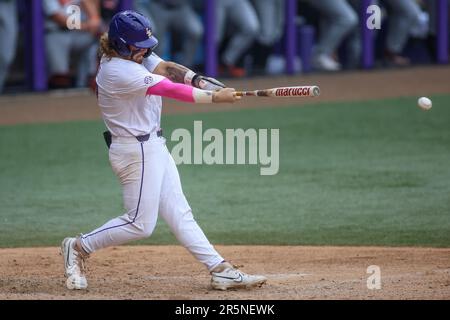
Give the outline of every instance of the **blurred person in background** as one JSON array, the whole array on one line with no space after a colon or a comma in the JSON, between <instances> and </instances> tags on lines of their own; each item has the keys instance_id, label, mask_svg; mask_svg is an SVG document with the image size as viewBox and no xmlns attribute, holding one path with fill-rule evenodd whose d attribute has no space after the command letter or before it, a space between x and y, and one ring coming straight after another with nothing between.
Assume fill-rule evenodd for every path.
<instances>
[{"instance_id":1,"label":"blurred person in background","mask_svg":"<svg viewBox=\"0 0 450 320\"><path fill-rule=\"evenodd\" d=\"M100 31L101 21L98 0L43 0L43 6L45 17L45 39L47 62L49 74L49 88L67 88L72 86L72 78L70 73L71 61L71 56L76 57L76 87L86 87L89 81L93 81L96 70L96 57L97 39ZM67 26L67 19L74 13L69 10L71 5L76 5L80 7L81 11L81 28L78 30L70 30Z\"/></svg>"},{"instance_id":2,"label":"blurred person in background","mask_svg":"<svg viewBox=\"0 0 450 320\"><path fill-rule=\"evenodd\" d=\"M338 71L342 69L341 63L337 59L337 51L340 45L342 44L346 37L350 36L348 40L347 54L355 59L359 57L361 49L360 40L358 36L358 15L347 0L322 0L318 1L312 0L300 0L300 7L303 1L308 4L320 13L319 30L319 36L313 54L313 65L315 69L325 71Z\"/></svg>"},{"instance_id":3,"label":"blurred person in background","mask_svg":"<svg viewBox=\"0 0 450 320\"><path fill-rule=\"evenodd\" d=\"M109 24L112 18L119 10L120 0L100 0L100 5L101 27L101 32L99 33L107 32L109 27Z\"/></svg>"},{"instance_id":4,"label":"blurred person in background","mask_svg":"<svg viewBox=\"0 0 450 320\"><path fill-rule=\"evenodd\" d=\"M421 20L420 18L421 23L418 28L420 31L425 32L426 30L426 34L421 37L426 39L427 48L429 51L430 56L433 62L437 62L437 36L438 10L438 0L422 0L417 2L422 9ZM450 2L448 2L446 8L447 12L450 16ZM449 24L446 30L450 31L450 26ZM426 26L422 25L426 22ZM448 34L450 35L450 32Z\"/></svg>"},{"instance_id":5,"label":"blurred person in background","mask_svg":"<svg viewBox=\"0 0 450 320\"><path fill-rule=\"evenodd\" d=\"M422 12L418 4L415 0L382 0L380 3L385 5L388 13L388 31L386 37L384 56L386 62L391 66L397 66L401 67L410 65L410 60L406 57L402 56L402 52L410 36L410 29L420 23L420 17Z\"/></svg>"},{"instance_id":6,"label":"blurred person in background","mask_svg":"<svg viewBox=\"0 0 450 320\"><path fill-rule=\"evenodd\" d=\"M0 0L0 94L2 93L5 81L8 73L8 69L10 65L14 59L16 49L18 28L17 15L16 0Z\"/></svg>"},{"instance_id":7,"label":"blurred person in background","mask_svg":"<svg viewBox=\"0 0 450 320\"><path fill-rule=\"evenodd\" d=\"M428 14L429 21L429 32L427 36L427 43L428 49L432 57L433 61L436 61L436 54L437 50L436 46L437 24L437 0L429 0L425 1L422 1L422 5L425 9ZM449 7L450 9L450 2Z\"/></svg>"},{"instance_id":8,"label":"blurred person in background","mask_svg":"<svg viewBox=\"0 0 450 320\"><path fill-rule=\"evenodd\" d=\"M176 33L181 41L182 54L178 62L190 68L194 67L195 56L198 48L202 40L204 31L201 19L192 8L190 1L184 0L135 0L135 7L138 12L142 12L145 16L150 17L155 35L160 39L161 43L167 43L166 37L169 31ZM156 53L162 56L164 53L164 46L157 46Z\"/></svg>"},{"instance_id":9,"label":"blurred person in background","mask_svg":"<svg viewBox=\"0 0 450 320\"><path fill-rule=\"evenodd\" d=\"M273 51L273 47L281 38L283 34L284 21L285 9L284 11L285 0L251 0L252 5L253 5L259 19L260 29L256 40L257 40L253 47L253 66L257 73L262 71L267 72L267 62L269 57Z\"/></svg>"},{"instance_id":10,"label":"blurred person in background","mask_svg":"<svg viewBox=\"0 0 450 320\"><path fill-rule=\"evenodd\" d=\"M361 1L359 0L347 0L347 1L353 9L356 14L358 18L358 23L349 33L344 41L345 56L345 60L343 64L345 69L356 69L361 66L362 50L362 41L361 28L361 24L366 22L359 20L359 14L362 10Z\"/></svg>"},{"instance_id":11,"label":"blurred person in background","mask_svg":"<svg viewBox=\"0 0 450 320\"><path fill-rule=\"evenodd\" d=\"M236 77L242 77L246 75L246 70L242 67L238 66L238 62L252 45L258 36L260 30L260 26L258 18L254 8L248 0L216 0L216 40L219 47L223 42L226 35L231 35L221 55L220 60L224 68L225 75Z\"/></svg>"}]
</instances>

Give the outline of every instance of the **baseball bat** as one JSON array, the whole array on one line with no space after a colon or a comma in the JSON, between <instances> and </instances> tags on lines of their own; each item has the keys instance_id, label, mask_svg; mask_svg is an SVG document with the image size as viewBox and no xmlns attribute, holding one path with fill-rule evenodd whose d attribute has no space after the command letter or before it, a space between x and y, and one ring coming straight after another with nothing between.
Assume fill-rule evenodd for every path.
<instances>
[{"instance_id":1,"label":"baseball bat","mask_svg":"<svg viewBox=\"0 0 450 320\"><path fill-rule=\"evenodd\" d=\"M320 90L318 86L293 86L289 87L280 87L267 89L248 91L236 91L236 96L247 96L270 97L316 97L320 95Z\"/></svg>"}]
</instances>

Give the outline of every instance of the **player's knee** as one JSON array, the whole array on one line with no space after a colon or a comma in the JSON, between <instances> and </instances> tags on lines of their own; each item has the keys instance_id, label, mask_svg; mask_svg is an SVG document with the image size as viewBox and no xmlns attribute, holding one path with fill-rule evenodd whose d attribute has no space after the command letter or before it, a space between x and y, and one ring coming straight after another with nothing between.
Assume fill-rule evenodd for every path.
<instances>
[{"instance_id":1,"label":"player's knee","mask_svg":"<svg viewBox=\"0 0 450 320\"><path fill-rule=\"evenodd\" d=\"M413 10L409 10L405 17L405 19L412 25L417 25L421 23L420 14L420 12L418 13Z\"/></svg>"},{"instance_id":2,"label":"player's knee","mask_svg":"<svg viewBox=\"0 0 450 320\"><path fill-rule=\"evenodd\" d=\"M142 234L143 238L147 238L151 236L155 228L155 225L153 224L143 224Z\"/></svg>"},{"instance_id":3,"label":"player's knee","mask_svg":"<svg viewBox=\"0 0 450 320\"><path fill-rule=\"evenodd\" d=\"M358 26L359 21L358 17L356 13L352 11L347 11L341 13L337 15L334 21L335 24L342 26L340 27L344 29L348 31Z\"/></svg>"},{"instance_id":4,"label":"player's knee","mask_svg":"<svg viewBox=\"0 0 450 320\"><path fill-rule=\"evenodd\" d=\"M192 24L187 31L187 35L190 39L192 42L192 40L195 41L199 40L203 38L204 32L203 26L199 23L198 24L196 23L197 24Z\"/></svg>"},{"instance_id":5,"label":"player's knee","mask_svg":"<svg viewBox=\"0 0 450 320\"><path fill-rule=\"evenodd\" d=\"M155 224L153 223L133 223L134 228L135 226L135 231L136 239L140 239L147 238L151 236L155 228Z\"/></svg>"},{"instance_id":6,"label":"player's knee","mask_svg":"<svg viewBox=\"0 0 450 320\"><path fill-rule=\"evenodd\" d=\"M359 19L356 13L352 12L348 17L348 23L349 29L352 29L358 26L359 22Z\"/></svg>"},{"instance_id":7,"label":"player's knee","mask_svg":"<svg viewBox=\"0 0 450 320\"><path fill-rule=\"evenodd\" d=\"M256 17L249 16L247 20L243 21L241 26L237 32L238 33L242 36L244 36L249 40L256 38L259 34L260 29L260 25L259 22Z\"/></svg>"},{"instance_id":8,"label":"player's knee","mask_svg":"<svg viewBox=\"0 0 450 320\"><path fill-rule=\"evenodd\" d=\"M259 21L253 21L249 23L248 22L248 27L243 32L248 36L255 38L257 37L260 31L260 26L258 22Z\"/></svg>"}]
</instances>

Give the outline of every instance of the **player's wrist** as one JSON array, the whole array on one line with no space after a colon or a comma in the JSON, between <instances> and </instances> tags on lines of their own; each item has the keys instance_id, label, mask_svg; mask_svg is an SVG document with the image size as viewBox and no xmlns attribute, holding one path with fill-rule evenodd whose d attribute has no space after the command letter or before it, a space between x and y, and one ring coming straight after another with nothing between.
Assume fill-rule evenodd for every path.
<instances>
[{"instance_id":1,"label":"player's wrist","mask_svg":"<svg viewBox=\"0 0 450 320\"><path fill-rule=\"evenodd\" d=\"M214 96L215 92L194 88L193 89L192 93L195 103L211 103L215 102L214 100Z\"/></svg>"},{"instance_id":2,"label":"player's wrist","mask_svg":"<svg viewBox=\"0 0 450 320\"><path fill-rule=\"evenodd\" d=\"M233 103L242 98L236 95L236 91L232 88L226 88L221 90L215 91L211 91L212 93L212 102L217 103Z\"/></svg>"},{"instance_id":3,"label":"player's wrist","mask_svg":"<svg viewBox=\"0 0 450 320\"><path fill-rule=\"evenodd\" d=\"M195 79L199 76L194 71L190 70L188 71L187 71L184 77L184 83L187 85L195 87L197 87L193 84L195 84Z\"/></svg>"},{"instance_id":4,"label":"player's wrist","mask_svg":"<svg viewBox=\"0 0 450 320\"><path fill-rule=\"evenodd\" d=\"M190 70L185 74L184 80L185 84L186 84L199 89L210 90L209 88L205 88L205 85L201 83L202 79L202 76Z\"/></svg>"},{"instance_id":5,"label":"player's wrist","mask_svg":"<svg viewBox=\"0 0 450 320\"><path fill-rule=\"evenodd\" d=\"M210 77L206 77L196 73L194 71L190 70L188 71L187 71L184 77L184 83L191 86L196 88L210 91L214 91L219 90L226 87L225 84L224 84L216 79Z\"/></svg>"}]
</instances>

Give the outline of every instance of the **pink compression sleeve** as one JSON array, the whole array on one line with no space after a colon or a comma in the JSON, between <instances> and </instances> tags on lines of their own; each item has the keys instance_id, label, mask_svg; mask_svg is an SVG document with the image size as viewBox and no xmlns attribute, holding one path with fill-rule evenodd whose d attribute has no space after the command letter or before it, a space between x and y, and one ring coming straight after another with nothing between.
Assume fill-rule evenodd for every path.
<instances>
[{"instance_id":1,"label":"pink compression sleeve","mask_svg":"<svg viewBox=\"0 0 450 320\"><path fill-rule=\"evenodd\" d=\"M164 79L152 87L147 88L147 95L156 95L176 99L184 102L188 102L193 103L195 102L193 94L193 87L183 84L178 83L174 83L168 79Z\"/></svg>"}]
</instances>

